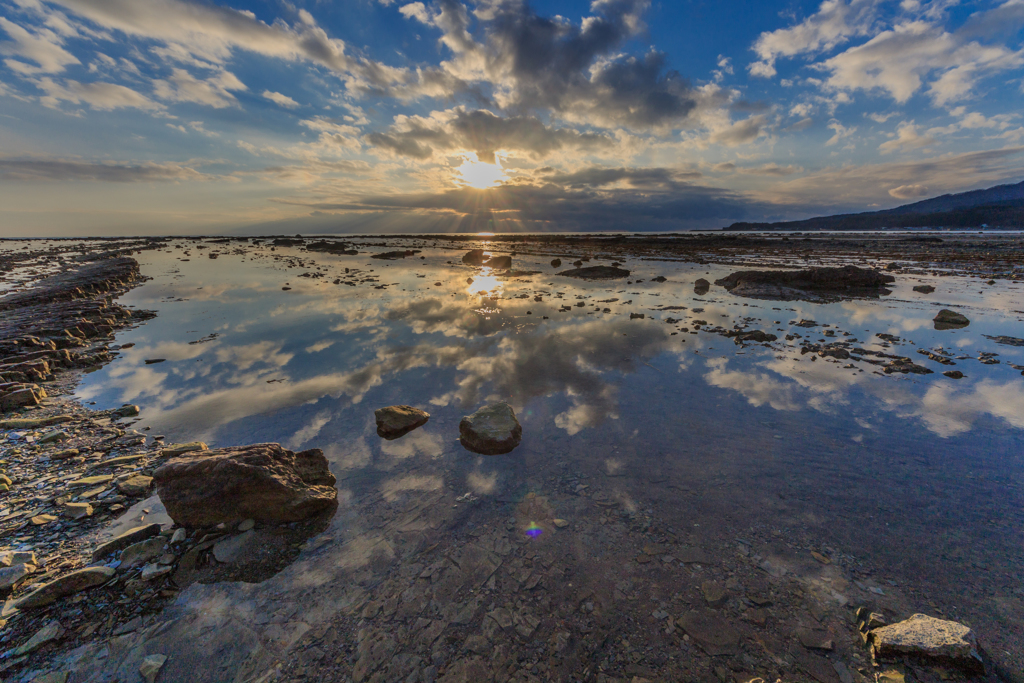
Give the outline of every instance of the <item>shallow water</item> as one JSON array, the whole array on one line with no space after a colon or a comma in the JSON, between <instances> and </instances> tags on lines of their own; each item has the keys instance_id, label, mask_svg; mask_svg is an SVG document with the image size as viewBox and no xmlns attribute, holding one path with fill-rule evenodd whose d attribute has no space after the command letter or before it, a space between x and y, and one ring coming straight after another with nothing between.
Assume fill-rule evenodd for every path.
<instances>
[{"instance_id":1,"label":"shallow water","mask_svg":"<svg viewBox=\"0 0 1024 683\"><path fill-rule=\"evenodd\" d=\"M727 267L621 259L634 274L626 281L586 282L556 276L546 257L517 256L515 267L542 273L509 279L461 264L461 252L430 250L398 262L312 253L286 248L220 248L216 261L189 242L183 247L137 255L151 281L124 296L120 302L160 313L142 327L117 334L117 344L133 344L107 366L86 376L77 396L103 410L129 401L142 407L140 423L171 442L201 440L215 446L274 441L293 449L322 448L339 480L341 508L320 544L310 548L258 598L314 611L337 607L309 586L326 586L346 567L371 565L374 531L435 494L473 494L496 520L513 515L527 493L546 494L580 481L600 484L625 510L653 517L696 545L728 544L756 529L848 556L864 577L980 625L988 638L1018 657L1024 556L1024 376L1010 364L1024 365L1024 348L998 344L983 335L1022 336L1024 289L1010 282L989 286L973 279L900 276L889 297L828 304L759 301L734 297L718 286L697 297L691 283L700 276L712 281L734 270ZM487 401L511 402L523 426L523 443L507 456L483 457L466 452L457 441L459 419ZM796 332L807 341L858 340L857 346L904 355L935 371L932 375L882 375L879 366L800 355L800 338L786 343L784 334ZM430 411L430 423L395 442L376 436L373 409L401 402ZM696 318L728 329L739 322L780 335L774 344L741 346L713 332L678 331ZM935 331L931 321L940 306L955 306L972 320L965 330ZM954 381L940 374L947 369L916 352L940 347L951 352L966 378ZM614 546L588 546L596 572L621 559ZM256 598L236 587L217 598L242 604ZM193 587L183 602L212 600L212 587ZM980 352L998 353L999 364L981 364ZM924 281L937 287L929 296L911 290ZM903 340L890 345L875 334L894 334ZM808 318L823 326L795 327Z\"/></svg>"}]
</instances>

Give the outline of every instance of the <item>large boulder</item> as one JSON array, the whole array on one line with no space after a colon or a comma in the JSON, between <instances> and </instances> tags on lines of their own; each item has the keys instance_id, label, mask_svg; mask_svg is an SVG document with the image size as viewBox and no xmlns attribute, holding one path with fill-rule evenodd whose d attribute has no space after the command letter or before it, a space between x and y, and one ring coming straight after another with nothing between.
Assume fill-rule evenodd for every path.
<instances>
[{"instance_id":1,"label":"large boulder","mask_svg":"<svg viewBox=\"0 0 1024 683\"><path fill-rule=\"evenodd\" d=\"M838 267L816 267L795 271L739 271L714 282L735 295L759 299L824 301L856 296L874 296L891 293L884 286L895 281L894 277L876 270L860 268L855 266Z\"/></svg>"},{"instance_id":2,"label":"large boulder","mask_svg":"<svg viewBox=\"0 0 1024 683\"><path fill-rule=\"evenodd\" d=\"M915 614L908 619L897 623L872 630L870 636L874 656L878 659L909 658L935 665L943 665L956 668L967 673L980 673L984 671L984 665L978 653L976 637L970 628L957 622L938 619L921 614Z\"/></svg>"},{"instance_id":3,"label":"large boulder","mask_svg":"<svg viewBox=\"0 0 1024 683\"><path fill-rule=\"evenodd\" d=\"M375 410L375 416L378 435L388 440L393 440L401 437L426 423L430 417L428 412L406 405L394 405Z\"/></svg>"},{"instance_id":4,"label":"large boulder","mask_svg":"<svg viewBox=\"0 0 1024 683\"><path fill-rule=\"evenodd\" d=\"M174 459L157 469L154 476L157 492L169 515L178 525L186 527L203 527L252 519L260 522L287 523L303 520L335 506L337 497L336 480L329 470L328 462L319 448L294 453L275 443L268 443L205 451L202 456L193 455Z\"/></svg>"},{"instance_id":5,"label":"large boulder","mask_svg":"<svg viewBox=\"0 0 1024 683\"><path fill-rule=\"evenodd\" d=\"M462 419L459 426L462 445L468 450L479 454L496 455L510 452L521 442L522 429L511 406L502 402L485 406L474 413Z\"/></svg>"}]
</instances>

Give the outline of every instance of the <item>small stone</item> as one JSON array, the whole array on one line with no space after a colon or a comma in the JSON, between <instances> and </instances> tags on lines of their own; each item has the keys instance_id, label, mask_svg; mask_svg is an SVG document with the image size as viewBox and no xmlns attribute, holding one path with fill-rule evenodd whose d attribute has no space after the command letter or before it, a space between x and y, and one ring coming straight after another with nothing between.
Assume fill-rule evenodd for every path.
<instances>
[{"instance_id":1,"label":"small stone","mask_svg":"<svg viewBox=\"0 0 1024 683\"><path fill-rule=\"evenodd\" d=\"M108 567L91 567L79 570L58 578L44 585L15 602L14 606L22 610L42 607L50 604L62 597L101 585L115 576L115 570Z\"/></svg>"},{"instance_id":2,"label":"small stone","mask_svg":"<svg viewBox=\"0 0 1024 683\"><path fill-rule=\"evenodd\" d=\"M183 528L177 528L174 532L171 538L171 544L179 544L185 541L187 537L187 531Z\"/></svg>"},{"instance_id":3,"label":"small stone","mask_svg":"<svg viewBox=\"0 0 1024 683\"><path fill-rule=\"evenodd\" d=\"M37 442L39 444L44 444L66 440L70 438L68 434L61 431L52 432L41 437Z\"/></svg>"},{"instance_id":4,"label":"small stone","mask_svg":"<svg viewBox=\"0 0 1024 683\"><path fill-rule=\"evenodd\" d=\"M49 457L52 460L63 460L75 457L81 454L80 453L79 449L67 449L65 450L50 454Z\"/></svg>"},{"instance_id":5,"label":"small stone","mask_svg":"<svg viewBox=\"0 0 1024 683\"><path fill-rule=\"evenodd\" d=\"M814 629L799 629L796 634L799 641L805 648L819 650L831 651L834 646L833 642L826 631Z\"/></svg>"},{"instance_id":6,"label":"small stone","mask_svg":"<svg viewBox=\"0 0 1024 683\"><path fill-rule=\"evenodd\" d=\"M129 546L122 551L119 557L121 564L119 569L124 570L137 566L142 565L162 555L166 546L166 541L164 537L157 536Z\"/></svg>"},{"instance_id":7,"label":"small stone","mask_svg":"<svg viewBox=\"0 0 1024 683\"><path fill-rule=\"evenodd\" d=\"M711 284L709 281L703 278L699 278L701 279L696 280L694 286L694 290L695 294L700 295L707 294L710 288Z\"/></svg>"},{"instance_id":8,"label":"small stone","mask_svg":"<svg viewBox=\"0 0 1024 683\"><path fill-rule=\"evenodd\" d=\"M251 519L246 519L239 524L237 528L238 532L243 532L248 531L253 529L255 525L255 520Z\"/></svg>"},{"instance_id":9,"label":"small stone","mask_svg":"<svg viewBox=\"0 0 1024 683\"><path fill-rule=\"evenodd\" d=\"M112 411L111 415L118 417L133 417L141 414L138 405L126 404L121 407ZM145 362L149 364L150 360Z\"/></svg>"},{"instance_id":10,"label":"small stone","mask_svg":"<svg viewBox=\"0 0 1024 683\"><path fill-rule=\"evenodd\" d=\"M816 560L822 564L827 565L831 564L831 560L827 557L815 551L811 551L811 556Z\"/></svg>"},{"instance_id":11,"label":"small stone","mask_svg":"<svg viewBox=\"0 0 1024 683\"><path fill-rule=\"evenodd\" d=\"M113 475L97 475L95 476L86 477L70 482L67 486L76 488L81 487L94 487L98 485L105 485L114 480Z\"/></svg>"},{"instance_id":12,"label":"small stone","mask_svg":"<svg viewBox=\"0 0 1024 683\"><path fill-rule=\"evenodd\" d=\"M388 440L394 440L426 424L431 416L424 411L408 405L394 405L375 410L375 416L377 427L377 432L379 436Z\"/></svg>"},{"instance_id":13,"label":"small stone","mask_svg":"<svg viewBox=\"0 0 1024 683\"><path fill-rule=\"evenodd\" d=\"M967 317L959 313L946 309L942 309L933 320L935 330L940 330L959 329L967 326L971 323Z\"/></svg>"},{"instance_id":14,"label":"small stone","mask_svg":"<svg viewBox=\"0 0 1024 683\"><path fill-rule=\"evenodd\" d=\"M141 574L141 579L144 581L150 581L168 574L173 571L173 567L171 566L155 564L148 564L143 570Z\"/></svg>"},{"instance_id":15,"label":"small stone","mask_svg":"<svg viewBox=\"0 0 1024 683\"><path fill-rule=\"evenodd\" d=\"M724 588L719 583L712 581L704 581L701 586L701 591L705 599L709 606L716 608L723 606L728 600L728 594Z\"/></svg>"},{"instance_id":16,"label":"small stone","mask_svg":"<svg viewBox=\"0 0 1024 683\"><path fill-rule=\"evenodd\" d=\"M519 445L522 435L522 429L511 406L503 401L483 407L471 415L462 418L459 426L462 444L467 450L484 455L496 455L510 452Z\"/></svg>"},{"instance_id":17,"label":"small stone","mask_svg":"<svg viewBox=\"0 0 1024 683\"><path fill-rule=\"evenodd\" d=\"M961 379L965 376L961 371L957 370L944 371L943 374L945 376L954 379Z\"/></svg>"},{"instance_id":18,"label":"small stone","mask_svg":"<svg viewBox=\"0 0 1024 683\"><path fill-rule=\"evenodd\" d=\"M936 289L930 285L918 285L913 287L913 291L928 294L933 293Z\"/></svg>"},{"instance_id":19,"label":"small stone","mask_svg":"<svg viewBox=\"0 0 1024 683\"><path fill-rule=\"evenodd\" d=\"M552 523L558 528L565 528L569 526L569 522L564 519L557 518L552 520Z\"/></svg>"},{"instance_id":20,"label":"small stone","mask_svg":"<svg viewBox=\"0 0 1024 683\"><path fill-rule=\"evenodd\" d=\"M29 522L34 526L41 526L56 521L57 517L53 515L47 514L43 514L32 517Z\"/></svg>"},{"instance_id":21,"label":"small stone","mask_svg":"<svg viewBox=\"0 0 1024 683\"><path fill-rule=\"evenodd\" d=\"M93 515L93 508L91 504L84 502L72 502L66 504L64 507L64 513L71 519L80 519Z\"/></svg>"},{"instance_id":22,"label":"small stone","mask_svg":"<svg viewBox=\"0 0 1024 683\"><path fill-rule=\"evenodd\" d=\"M18 564L13 566L0 569L0 595L4 595L10 592L20 584L35 571L35 566L28 564Z\"/></svg>"},{"instance_id":23,"label":"small stone","mask_svg":"<svg viewBox=\"0 0 1024 683\"><path fill-rule=\"evenodd\" d=\"M167 659L167 656L162 654L154 654L144 658L142 663L139 668L139 672L147 683L154 683L156 680L160 671Z\"/></svg>"}]
</instances>

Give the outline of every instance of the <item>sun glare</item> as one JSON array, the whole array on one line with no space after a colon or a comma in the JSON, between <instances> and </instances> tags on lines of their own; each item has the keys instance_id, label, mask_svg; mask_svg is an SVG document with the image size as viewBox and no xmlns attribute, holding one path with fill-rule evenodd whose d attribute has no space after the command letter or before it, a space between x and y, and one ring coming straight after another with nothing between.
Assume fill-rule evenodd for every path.
<instances>
[{"instance_id":1,"label":"sun glare","mask_svg":"<svg viewBox=\"0 0 1024 683\"><path fill-rule=\"evenodd\" d=\"M460 167L456 168L456 180L462 184L477 189L486 189L494 187L508 178L501 166L499 161L493 164L479 161L474 155L465 157Z\"/></svg>"}]
</instances>

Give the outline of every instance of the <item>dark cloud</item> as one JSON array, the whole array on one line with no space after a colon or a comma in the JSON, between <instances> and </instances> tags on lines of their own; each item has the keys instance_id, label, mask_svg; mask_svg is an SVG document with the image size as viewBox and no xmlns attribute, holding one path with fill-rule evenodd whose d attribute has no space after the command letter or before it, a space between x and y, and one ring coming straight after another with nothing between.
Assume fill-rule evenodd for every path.
<instances>
[{"instance_id":1,"label":"dark cloud","mask_svg":"<svg viewBox=\"0 0 1024 683\"><path fill-rule=\"evenodd\" d=\"M26 181L95 181L129 183L138 182L182 180L207 180L212 178L187 166L170 163L159 164L155 163L136 164L110 163L96 163L56 160L22 160L0 159L0 179Z\"/></svg>"},{"instance_id":2,"label":"dark cloud","mask_svg":"<svg viewBox=\"0 0 1024 683\"><path fill-rule=\"evenodd\" d=\"M684 189L688 184L684 181L699 178L702 174L696 171L685 171L663 168L611 168L596 167L568 173L559 173L550 175L545 178L547 181L573 188L591 187L596 188L623 182L634 188L659 189Z\"/></svg>"},{"instance_id":3,"label":"dark cloud","mask_svg":"<svg viewBox=\"0 0 1024 683\"><path fill-rule=\"evenodd\" d=\"M538 119L530 116L517 116L501 117L484 110L469 111L459 107L449 120L403 118L386 132L369 134L365 139L372 145L388 149L397 154L418 159L430 158L435 151L444 152L459 150L472 150L481 161L495 163L495 153L500 150L518 151L537 158L565 149L588 151L612 147L614 140L604 135L548 126Z\"/></svg>"}]
</instances>

